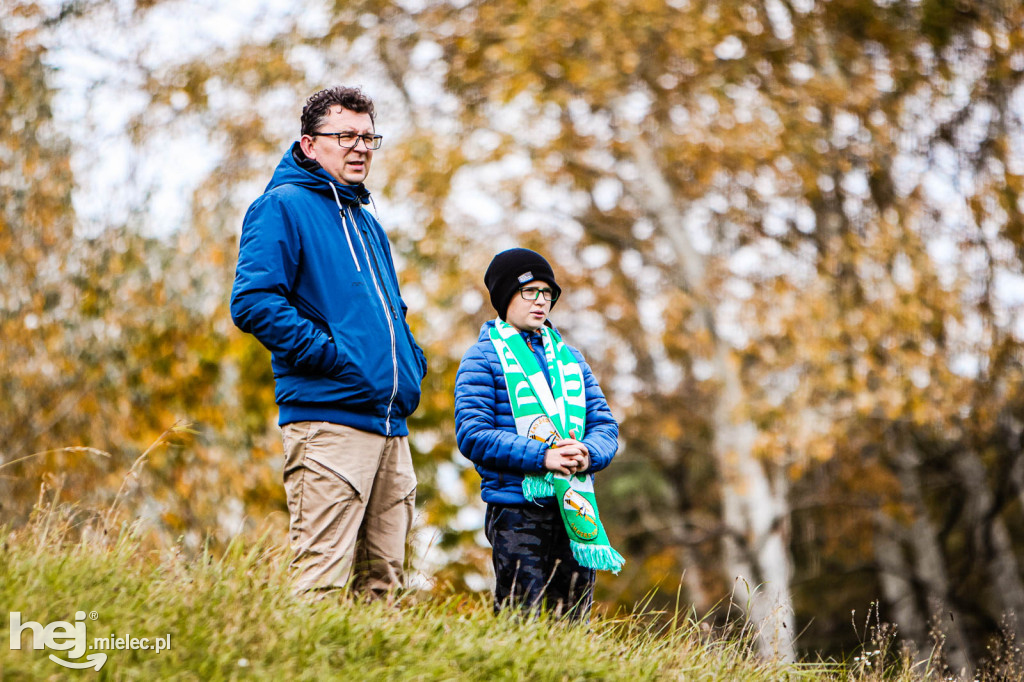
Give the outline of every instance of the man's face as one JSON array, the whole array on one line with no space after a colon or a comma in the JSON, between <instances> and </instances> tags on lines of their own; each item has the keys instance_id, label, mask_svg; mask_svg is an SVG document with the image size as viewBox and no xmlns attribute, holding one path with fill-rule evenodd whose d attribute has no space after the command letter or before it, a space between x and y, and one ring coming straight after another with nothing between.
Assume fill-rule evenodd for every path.
<instances>
[{"instance_id":1,"label":"man's face","mask_svg":"<svg viewBox=\"0 0 1024 682\"><path fill-rule=\"evenodd\" d=\"M300 141L301 147L308 158L315 159L330 175L343 184L353 185L363 182L368 174L374 151L368 150L360 139L352 149L341 148L336 137L304 135ZM374 126L369 114L354 112L336 105L331 107L327 116L317 132L333 133L338 132L353 132L360 135L375 133Z\"/></svg>"},{"instance_id":2,"label":"man's face","mask_svg":"<svg viewBox=\"0 0 1024 682\"><path fill-rule=\"evenodd\" d=\"M524 299L521 290L515 292L509 304L505 318L507 322L521 331L534 332L542 328L551 308L551 302L545 300L543 295L532 301ZM550 289L550 285L540 280L534 280L520 287L529 291L540 289Z\"/></svg>"}]
</instances>

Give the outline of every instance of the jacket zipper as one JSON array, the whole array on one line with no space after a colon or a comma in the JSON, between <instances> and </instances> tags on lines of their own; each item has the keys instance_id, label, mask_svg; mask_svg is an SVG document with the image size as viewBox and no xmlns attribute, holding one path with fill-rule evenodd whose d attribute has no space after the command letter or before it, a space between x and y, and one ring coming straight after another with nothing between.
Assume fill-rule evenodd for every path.
<instances>
[{"instance_id":1,"label":"jacket zipper","mask_svg":"<svg viewBox=\"0 0 1024 682\"><path fill-rule=\"evenodd\" d=\"M378 278L383 288L385 300L386 299L388 308L394 321L398 319L398 314L391 296L383 277L383 270L380 262L377 257L376 250L370 247L369 252L372 259L371 267L375 268ZM369 240L369 234L362 229L356 229L362 243L362 238L361 234L366 233ZM365 251L366 246L364 242L362 245Z\"/></svg>"},{"instance_id":2,"label":"jacket zipper","mask_svg":"<svg viewBox=\"0 0 1024 682\"><path fill-rule=\"evenodd\" d=\"M350 218L368 263L373 271L376 263L376 272L371 272L374 285L387 319L390 337L393 366L393 389L388 404L386 415L386 435L390 436L390 421L393 404L398 391L398 369L395 328L392 321L393 307L390 300L386 300L381 288L383 284L379 263L376 262L376 255L371 262L370 253L360 231L350 208L348 208Z\"/></svg>"}]
</instances>

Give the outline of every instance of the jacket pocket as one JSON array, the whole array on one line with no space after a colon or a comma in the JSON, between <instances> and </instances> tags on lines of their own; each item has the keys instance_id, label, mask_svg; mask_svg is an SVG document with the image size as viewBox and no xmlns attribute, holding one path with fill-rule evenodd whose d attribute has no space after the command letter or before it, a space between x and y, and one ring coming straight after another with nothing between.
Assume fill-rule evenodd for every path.
<instances>
[{"instance_id":1,"label":"jacket pocket","mask_svg":"<svg viewBox=\"0 0 1024 682\"><path fill-rule=\"evenodd\" d=\"M366 434L354 428L328 422L317 422L315 432L306 439L302 466L346 484L360 500L369 492L376 472L376 459L367 455L368 446L367 441L375 442L379 437Z\"/></svg>"},{"instance_id":2,"label":"jacket pocket","mask_svg":"<svg viewBox=\"0 0 1024 682\"><path fill-rule=\"evenodd\" d=\"M370 310L364 319L343 327L337 324L330 324L331 334L338 352L341 372L331 378L330 399L354 406L363 406L363 411L383 414L394 390L394 365L389 330L381 329L377 317Z\"/></svg>"},{"instance_id":3,"label":"jacket pocket","mask_svg":"<svg viewBox=\"0 0 1024 682\"><path fill-rule=\"evenodd\" d=\"M396 340L396 354L398 366L398 388L395 400L395 407L398 414L404 417L411 415L418 406L421 396L421 385L425 376L424 363L415 349L413 338L407 326L399 321L399 326L396 330L399 335Z\"/></svg>"}]
</instances>

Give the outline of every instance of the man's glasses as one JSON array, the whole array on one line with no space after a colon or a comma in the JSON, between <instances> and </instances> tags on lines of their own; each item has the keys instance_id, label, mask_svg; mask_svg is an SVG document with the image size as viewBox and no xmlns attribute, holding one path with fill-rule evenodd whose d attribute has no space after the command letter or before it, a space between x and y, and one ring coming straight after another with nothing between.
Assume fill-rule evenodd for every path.
<instances>
[{"instance_id":1,"label":"man's glasses","mask_svg":"<svg viewBox=\"0 0 1024 682\"><path fill-rule=\"evenodd\" d=\"M524 299L531 302L537 302L542 296L544 301L553 302L557 300L558 296L551 288L533 286L519 287L520 296Z\"/></svg>"},{"instance_id":2,"label":"man's glasses","mask_svg":"<svg viewBox=\"0 0 1024 682\"><path fill-rule=\"evenodd\" d=\"M310 136L316 136L335 137L340 147L347 149L351 149L355 147L361 139L367 150L375 150L379 149L382 143L382 136L377 134L359 134L349 131L347 132L317 132L309 133Z\"/></svg>"}]
</instances>

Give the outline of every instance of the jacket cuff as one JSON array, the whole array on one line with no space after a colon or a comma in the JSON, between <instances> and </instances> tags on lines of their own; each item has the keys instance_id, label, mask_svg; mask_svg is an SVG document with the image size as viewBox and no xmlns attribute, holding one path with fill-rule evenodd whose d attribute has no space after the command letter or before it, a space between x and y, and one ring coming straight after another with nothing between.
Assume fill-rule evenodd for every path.
<instances>
[{"instance_id":1,"label":"jacket cuff","mask_svg":"<svg viewBox=\"0 0 1024 682\"><path fill-rule=\"evenodd\" d=\"M546 444L540 441L530 439L530 442L536 451L536 456L534 462L534 467L533 472L546 472L546 468L544 462L546 453L549 448Z\"/></svg>"},{"instance_id":2,"label":"jacket cuff","mask_svg":"<svg viewBox=\"0 0 1024 682\"><path fill-rule=\"evenodd\" d=\"M590 466L588 469L588 473L600 471L607 467L610 459L598 456L595 457L596 448L590 443L587 443L585 439L582 443L587 446L588 450L590 453Z\"/></svg>"},{"instance_id":3,"label":"jacket cuff","mask_svg":"<svg viewBox=\"0 0 1024 682\"><path fill-rule=\"evenodd\" d=\"M343 357L333 342L330 343L325 350L327 357L326 365L329 369L324 373L334 378L339 378L342 374L346 363Z\"/></svg>"}]
</instances>

